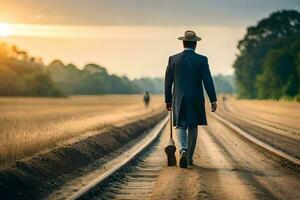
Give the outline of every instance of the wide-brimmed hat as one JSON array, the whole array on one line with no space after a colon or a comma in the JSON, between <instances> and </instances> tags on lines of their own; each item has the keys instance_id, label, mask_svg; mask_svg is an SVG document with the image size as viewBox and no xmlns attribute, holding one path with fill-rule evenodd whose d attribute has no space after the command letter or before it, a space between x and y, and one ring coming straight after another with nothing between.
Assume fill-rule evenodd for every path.
<instances>
[{"instance_id":1,"label":"wide-brimmed hat","mask_svg":"<svg viewBox=\"0 0 300 200\"><path fill-rule=\"evenodd\" d=\"M188 41L196 41L196 42L201 40L201 38L197 36L195 32L194 31L188 30L187 32L186 30L184 36L178 38L179 40Z\"/></svg>"}]
</instances>

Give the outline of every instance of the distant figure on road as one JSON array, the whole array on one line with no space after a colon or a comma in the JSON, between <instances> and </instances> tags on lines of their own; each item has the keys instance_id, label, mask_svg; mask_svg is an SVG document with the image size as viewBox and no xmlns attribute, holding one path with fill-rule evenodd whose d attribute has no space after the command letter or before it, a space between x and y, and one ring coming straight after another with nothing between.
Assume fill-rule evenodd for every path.
<instances>
[{"instance_id":1,"label":"distant figure on road","mask_svg":"<svg viewBox=\"0 0 300 200\"><path fill-rule=\"evenodd\" d=\"M205 56L195 53L197 42L201 40L194 31L186 31L184 36L177 38L183 41L184 51L175 55L169 57L169 60L165 76L165 101L167 110L169 111L173 110L173 125L175 126L176 134L178 139L180 152L180 157L179 164L181 168L187 168L188 165L193 165L193 155L196 144L198 131L197 125L207 125L203 89L202 83L203 83L211 103L211 111L215 113L217 106L217 100L214 86L208 63L208 59Z\"/></svg>"},{"instance_id":2,"label":"distant figure on road","mask_svg":"<svg viewBox=\"0 0 300 200\"><path fill-rule=\"evenodd\" d=\"M226 96L224 94L222 97L223 102L224 101L226 101Z\"/></svg>"},{"instance_id":3,"label":"distant figure on road","mask_svg":"<svg viewBox=\"0 0 300 200\"><path fill-rule=\"evenodd\" d=\"M148 105L150 101L150 95L148 91L146 91L144 95L143 101L144 99L145 106L149 106Z\"/></svg>"}]
</instances>

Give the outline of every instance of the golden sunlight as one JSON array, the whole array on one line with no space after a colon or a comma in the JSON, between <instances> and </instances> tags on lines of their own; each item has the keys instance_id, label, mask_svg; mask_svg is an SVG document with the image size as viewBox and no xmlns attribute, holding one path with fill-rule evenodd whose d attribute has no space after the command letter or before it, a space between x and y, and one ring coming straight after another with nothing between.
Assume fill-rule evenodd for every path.
<instances>
[{"instance_id":1,"label":"golden sunlight","mask_svg":"<svg viewBox=\"0 0 300 200\"><path fill-rule=\"evenodd\" d=\"M6 23L0 23L0 37L7 37L11 35L11 31L9 27Z\"/></svg>"}]
</instances>

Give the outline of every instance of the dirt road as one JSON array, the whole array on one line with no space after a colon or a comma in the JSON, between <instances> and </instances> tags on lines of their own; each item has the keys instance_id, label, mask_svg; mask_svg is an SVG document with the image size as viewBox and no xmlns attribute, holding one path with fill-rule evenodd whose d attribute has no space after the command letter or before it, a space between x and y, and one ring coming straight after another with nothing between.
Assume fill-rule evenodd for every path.
<instances>
[{"instance_id":1,"label":"dirt road","mask_svg":"<svg viewBox=\"0 0 300 200\"><path fill-rule=\"evenodd\" d=\"M212 117L209 117L209 127L199 129L199 136L194 159L196 165L184 170L177 167L164 167L155 184L151 194L151 199L186 199L247 199L300 199L300 175L296 172L290 169L285 168L271 158L266 154L264 154L244 140L243 140L230 129Z\"/></svg>"},{"instance_id":2,"label":"dirt road","mask_svg":"<svg viewBox=\"0 0 300 200\"><path fill-rule=\"evenodd\" d=\"M229 97L226 101L221 101L220 100L218 114L235 124L253 136L273 146L274 147L299 159L300 157L300 118L299 104L291 102L260 101L238 100Z\"/></svg>"}]
</instances>

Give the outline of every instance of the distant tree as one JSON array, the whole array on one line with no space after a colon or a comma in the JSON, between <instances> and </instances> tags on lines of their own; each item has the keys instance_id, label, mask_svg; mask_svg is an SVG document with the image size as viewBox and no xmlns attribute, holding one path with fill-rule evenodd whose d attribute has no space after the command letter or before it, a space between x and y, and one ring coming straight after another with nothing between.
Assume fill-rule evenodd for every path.
<instances>
[{"instance_id":1,"label":"distant tree","mask_svg":"<svg viewBox=\"0 0 300 200\"><path fill-rule=\"evenodd\" d=\"M63 92L67 94L90 94L94 95L99 94L133 94L142 92L138 85L131 81L126 77L120 77L116 75L110 75L105 68L95 64L88 64L81 70L72 64L64 65L61 61L57 60L48 65L48 71L54 81Z\"/></svg>"},{"instance_id":2,"label":"distant tree","mask_svg":"<svg viewBox=\"0 0 300 200\"><path fill-rule=\"evenodd\" d=\"M56 86L48 74L44 72L40 72L36 71L36 72L24 75L22 80L23 82L23 86L25 86L21 92L22 95L27 96L45 96L49 97L53 96L55 97L62 96L63 94Z\"/></svg>"},{"instance_id":3,"label":"distant tree","mask_svg":"<svg viewBox=\"0 0 300 200\"><path fill-rule=\"evenodd\" d=\"M276 46L279 40L286 41L291 38L295 38L300 35L300 12L293 10L284 10L273 13L269 17L258 22L256 26L249 27L245 36L238 44L239 53L233 66L235 71L237 90L240 97L247 98L257 98L255 97L272 98L268 95L268 91L263 92L263 89L259 89L267 76L263 75L256 77L263 72L263 68L266 67L271 69L265 70L271 72L274 62L273 61L275 54L280 54L277 52L270 53ZM273 74L274 76L278 76L281 74ZM290 83L294 84L295 80ZM269 61L265 61L267 57ZM258 79L259 83L255 83Z\"/></svg>"},{"instance_id":4,"label":"distant tree","mask_svg":"<svg viewBox=\"0 0 300 200\"><path fill-rule=\"evenodd\" d=\"M16 46L12 46L5 44L0 44L0 96L63 96L63 93L59 90L54 82L51 78L47 71L45 70L45 66L41 63L36 62L36 59L28 55L27 51L20 51Z\"/></svg>"},{"instance_id":5,"label":"distant tree","mask_svg":"<svg viewBox=\"0 0 300 200\"><path fill-rule=\"evenodd\" d=\"M0 96L13 96L17 94L18 92L18 75L9 67L4 63L2 62L0 62Z\"/></svg>"},{"instance_id":6,"label":"distant tree","mask_svg":"<svg viewBox=\"0 0 300 200\"><path fill-rule=\"evenodd\" d=\"M98 74L102 73L104 74L108 74L106 69L105 68L93 63L89 64L88 64L84 66L84 71L85 71L89 72L93 74Z\"/></svg>"},{"instance_id":7,"label":"distant tree","mask_svg":"<svg viewBox=\"0 0 300 200\"><path fill-rule=\"evenodd\" d=\"M162 94L164 91L164 79L162 78L146 78L146 77L144 78L134 79L133 81L141 90L143 92L147 91L151 93L152 94Z\"/></svg>"},{"instance_id":8,"label":"distant tree","mask_svg":"<svg viewBox=\"0 0 300 200\"><path fill-rule=\"evenodd\" d=\"M213 76L214 83L216 90L217 93L219 94L223 93L232 94L236 91L235 90L233 76L224 76L220 74L216 76Z\"/></svg>"},{"instance_id":9,"label":"distant tree","mask_svg":"<svg viewBox=\"0 0 300 200\"><path fill-rule=\"evenodd\" d=\"M284 96L293 97L299 93L300 85L300 79L299 72L297 69L297 58L300 52L300 37L296 38L292 38L285 40L280 40L276 46L268 52L264 61L262 69L262 73L257 76L258 98L269 98L278 99Z\"/></svg>"}]
</instances>

